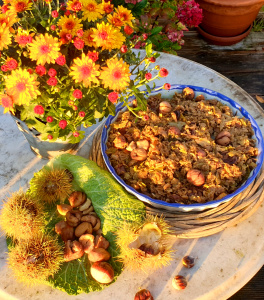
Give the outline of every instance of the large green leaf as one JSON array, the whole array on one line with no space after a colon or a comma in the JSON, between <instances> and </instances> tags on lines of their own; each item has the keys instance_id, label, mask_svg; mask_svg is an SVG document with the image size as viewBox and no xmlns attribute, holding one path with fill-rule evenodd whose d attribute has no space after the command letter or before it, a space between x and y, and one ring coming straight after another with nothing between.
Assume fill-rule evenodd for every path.
<instances>
[{"instance_id":1,"label":"large green leaf","mask_svg":"<svg viewBox=\"0 0 264 300\"><path fill-rule=\"evenodd\" d=\"M104 235L110 243L108 250L112 257L108 262L113 266L115 273L115 280L122 271L122 265L116 258L119 252L115 240L114 232L126 222L134 222L141 223L145 215L145 207L143 203L127 192L114 180L111 174L97 166L95 162L86 159L81 157L68 154L63 154L48 163L44 168L49 168L56 167L68 169L74 176L73 184L75 189L84 191L91 200L95 211L100 218L101 222L101 227ZM54 277L49 279L49 284L72 295L84 292L88 293L92 291L100 291L108 285L100 284L93 280L90 274L90 264L85 254L83 258L69 262L63 264L60 270ZM47 228L48 232L54 232L54 225L62 218L56 211L56 205L46 208L49 218Z\"/></svg>"}]
</instances>

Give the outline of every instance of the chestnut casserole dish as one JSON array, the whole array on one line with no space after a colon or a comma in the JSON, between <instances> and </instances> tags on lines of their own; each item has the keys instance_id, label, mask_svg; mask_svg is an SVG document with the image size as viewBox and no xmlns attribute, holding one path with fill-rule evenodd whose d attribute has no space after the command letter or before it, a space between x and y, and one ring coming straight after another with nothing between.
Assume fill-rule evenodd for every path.
<instances>
[{"instance_id":1,"label":"chestnut casserole dish","mask_svg":"<svg viewBox=\"0 0 264 300\"><path fill-rule=\"evenodd\" d=\"M222 198L236 190L248 177L250 173L256 166L256 158L258 154L255 141L252 137L254 133L249 120L235 116L230 108L215 99L205 100L203 95L195 96L193 90L186 87L181 94L175 93L172 99L162 99L160 95L151 96L148 100L148 106L147 111L139 111L137 116L128 111L119 114L116 120L111 126L108 137L106 152L113 167L118 175L128 184L140 192L153 198L171 203L180 203L184 204L203 203Z\"/></svg>"}]
</instances>

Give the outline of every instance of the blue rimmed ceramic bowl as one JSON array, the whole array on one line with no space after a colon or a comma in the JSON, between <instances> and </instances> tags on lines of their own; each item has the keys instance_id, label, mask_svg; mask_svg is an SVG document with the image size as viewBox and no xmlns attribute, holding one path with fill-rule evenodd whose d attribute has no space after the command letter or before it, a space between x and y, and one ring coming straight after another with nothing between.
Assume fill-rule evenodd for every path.
<instances>
[{"instance_id":1,"label":"blue rimmed ceramic bowl","mask_svg":"<svg viewBox=\"0 0 264 300\"><path fill-rule=\"evenodd\" d=\"M201 211L219 206L221 204L230 200L246 189L254 180L262 167L264 153L263 152L264 146L262 133L258 125L252 116L242 107L237 103L231 99L215 91L205 88L189 85L178 85L176 84L171 86L171 90L165 90L163 89L157 92L149 94L149 96L161 93L163 98L171 99L176 92L181 93L184 88L189 87L193 89L196 95L200 94L204 95L205 99L215 99L230 107L234 113L237 113L237 116L246 118L251 122L254 133L253 137L256 141L256 146L258 149L257 165L248 178L235 192L226 196L221 199L199 204L200 203L187 205L176 203L168 203L164 201L153 199L146 195L140 193L130 186L126 184L122 178L118 176L116 172L112 166L106 153L106 145L108 138L108 133L110 128L110 124L114 122L119 112L126 109L120 104L116 106L116 116L109 116L106 121L105 125L102 132L101 141L101 149L104 161L109 171L120 184L129 192L135 195L138 199L151 205L157 208L161 208L172 211L186 211L184 212L193 211L191 212Z\"/></svg>"}]
</instances>

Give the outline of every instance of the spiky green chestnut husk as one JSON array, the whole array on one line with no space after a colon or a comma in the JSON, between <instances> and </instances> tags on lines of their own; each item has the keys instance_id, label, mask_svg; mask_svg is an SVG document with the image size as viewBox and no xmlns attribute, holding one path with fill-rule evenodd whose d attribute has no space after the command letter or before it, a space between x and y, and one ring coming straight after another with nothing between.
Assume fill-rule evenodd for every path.
<instances>
[{"instance_id":1,"label":"spiky green chestnut husk","mask_svg":"<svg viewBox=\"0 0 264 300\"><path fill-rule=\"evenodd\" d=\"M27 240L31 238L37 234L44 229L45 223L43 207L40 203L35 201L30 195L25 193L21 190L14 193L4 202L0 217L0 225L6 235L14 239L21 240Z\"/></svg>"},{"instance_id":2,"label":"spiky green chestnut husk","mask_svg":"<svg viewBox=\"0 0 264 300\"><path fill-rule=\"evenodd\" d=\"M8 259L8 265L13 271L16 278L27 285L35 285L41 283L45 283L49 276L53 276L60 269L60 265L63 261L63 251L56 238L48 235L41 235L41 234L26 242L18 243L15 247L10 249Z\"/></svg>"},{"instance_id":3,"label":"spiky green chestnut husk","mask_svg":"<svg viewBox=\"0 0 264 300\"><path fill-rule=\"evenodd\" d=\"M34 174L34 176L30 182L30 190L33 197L42 201L49 203L53 203L59 200L62 202L71 194L72 190L72 179L70 175L66 170L62 169L52 169L48 170L43 168L42 170Z\"/></svg>"},{"instance_id":4,"label":"spiky green chestnut husk","mask_svg":"<svg viewBox=\"0 0 264 300\"><path fill-rule=\"evenodd\" d=\"M147 273L153 272L155 270L169 264L172 259L172 255L173 251L170 250L171 246L171 236L168 224L164 220L164 219L152 216L148 216L142 225L134 224L126 224L116 232L116 242L120 249L120 253L118 258L124 265L124 266L131 270L141 270Z\"/></svg>"}]
</instances>

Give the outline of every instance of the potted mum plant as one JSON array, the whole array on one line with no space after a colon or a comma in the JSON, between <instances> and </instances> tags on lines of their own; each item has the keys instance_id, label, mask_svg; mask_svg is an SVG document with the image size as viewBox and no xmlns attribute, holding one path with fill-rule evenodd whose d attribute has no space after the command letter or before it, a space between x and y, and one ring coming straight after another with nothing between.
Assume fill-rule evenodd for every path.
<instances>
[{"instance_id":1,"label":"potted mum plant","mask_svg":"<svg viewBox=\"0 0 264 300\"><path fill-rule=\"evenodd\" d=\"M84 136L84 131L80 129L81 125L88 127L110 114L115 114L115 105L119 100L131 109L129 105L129 98L133 96L137 101L139 110L146 105L144 93L140 87L144 86L150 92L153 87L148 83L160 76L166 76L168 72L161 69L154 77L151 72L155 69L149 66L155 60L158 54L152 52L151 43L146 44L146 56L144 60L131 51L135 44L131 40L134 30L135 19L130 10L122 6L115 7L111 2L90 0L75 0L60 4L59 1L41 0L12 0L5 1L1 8L0 49L1 53L0 62L0 103L4 108L4 113L10 112L31 144L31 148L42 156L50 149L58 146L60 150L67 151L75 147ZM43 142L47 148L42 152L39 148L43 147Z\"/></svg>"},{"instance_id":2,"label":"potted mum plant","mask_svg":"<svg viewBox=\"0 0 264 300\"><path fill-rule=\"evenodd\" d=\"M181 49L184 44L184 32L187 31L191 28L196 27L201 23L203 17L201 7L193 0L186 1L178 0L163 0L159 1L147 0L114 0L111 2L117 5L122 4L129 9L130 9L133 15L137 20L137 26L133 38L135 41L135 48L145 48L146 43L150 42L153 44L153 48L157 51L162 51L177 54L177 50Z\"/></svg>"}]
</instances>

